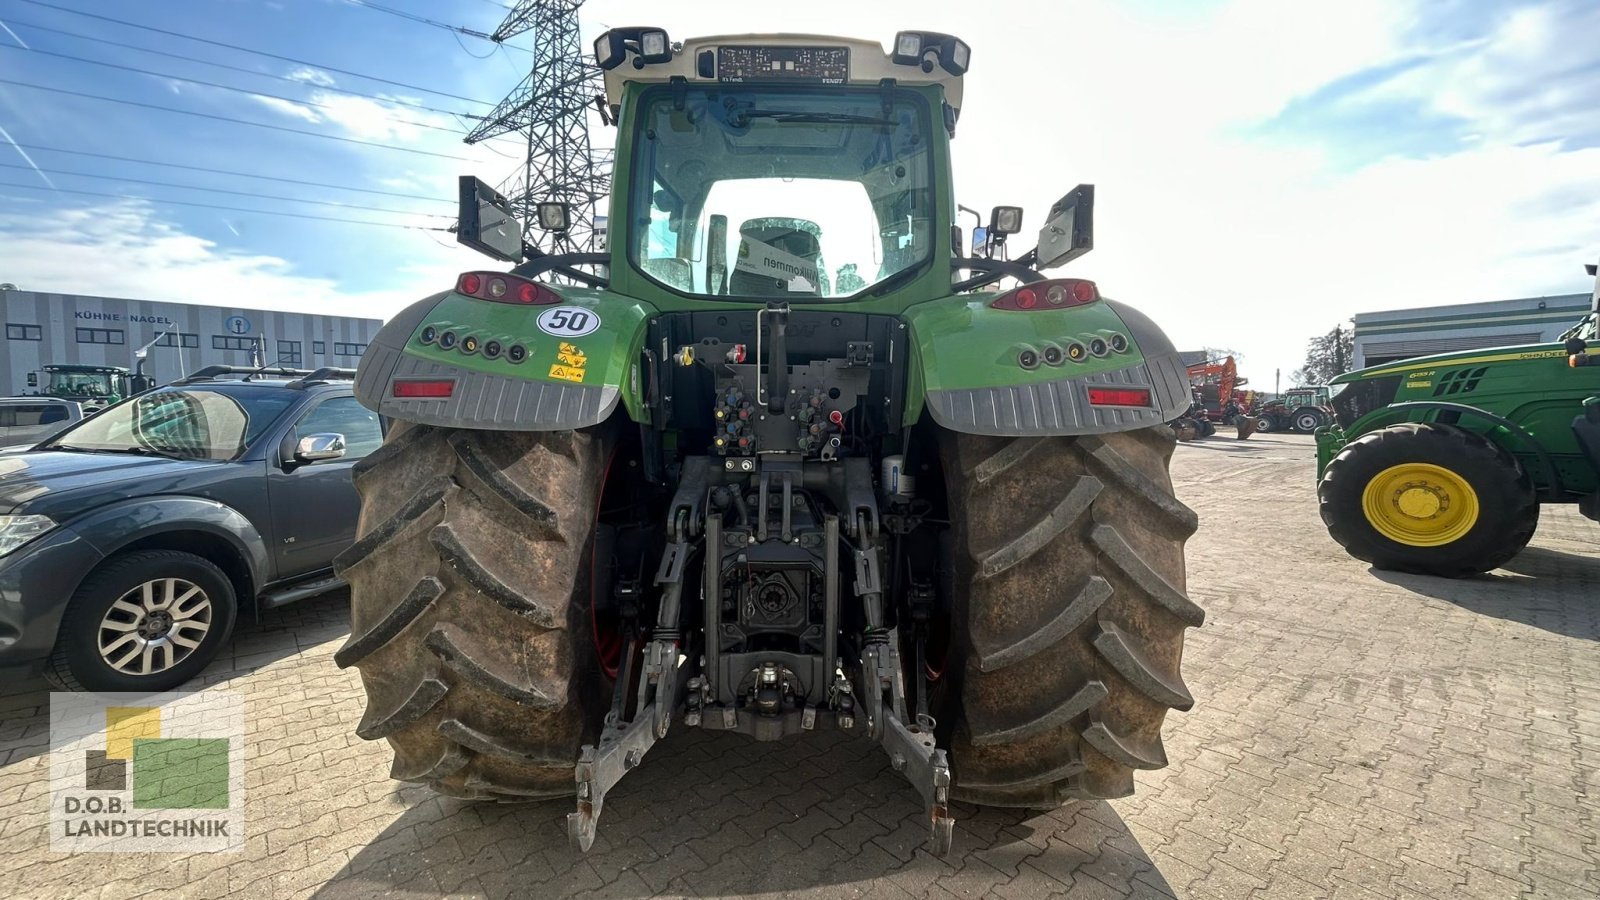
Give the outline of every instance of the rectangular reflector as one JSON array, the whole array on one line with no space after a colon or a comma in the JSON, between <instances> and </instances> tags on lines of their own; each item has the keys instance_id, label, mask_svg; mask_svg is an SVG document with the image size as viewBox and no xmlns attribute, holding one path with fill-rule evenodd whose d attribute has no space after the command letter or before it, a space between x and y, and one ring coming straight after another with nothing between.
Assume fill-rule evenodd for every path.
<instances>
[{"instance_id":1,"label":"rectangular reflector","mask_svg":"<svg viewBox=\"0 0 1600 900\"><path fill-rule=\"evenodd\" d=\"M1090 404L1096 406L1128 406L1149 407L1151 403L1151 392L1147 389L1132 389L1088 388L1088 399Z\"/></svg>"},{"instance_id":2,"label":"rectangular reflector","mask_svg":"<svg viewBox=\"0 0 1600 900\"><path fill-rule=\"evenodd\" d=\"M452 396L455 383L453 380L402 380L393 383L393 396L401 398L448 398Z\"/></svg>"}]
</instances>

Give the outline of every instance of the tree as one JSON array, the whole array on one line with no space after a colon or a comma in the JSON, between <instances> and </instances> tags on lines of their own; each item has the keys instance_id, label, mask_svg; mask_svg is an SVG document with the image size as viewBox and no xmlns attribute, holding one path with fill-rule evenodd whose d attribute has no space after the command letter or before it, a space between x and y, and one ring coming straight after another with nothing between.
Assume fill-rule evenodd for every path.
<instances>
[{"instance_id":1,"label":"tree","mask_svg":"<svg viewBox=\"0 0 1600 900\"><path fill-rule=\"evenodd\" d=\"M1309 386L1326 384L1337 375L1350 371L1353 355L1353 330L1341 324L1328 333L1312 338L1308 346L1306 361L1303 367L1290 374L1291 382L1297 386Z\"/></svg>"}]
</instances>

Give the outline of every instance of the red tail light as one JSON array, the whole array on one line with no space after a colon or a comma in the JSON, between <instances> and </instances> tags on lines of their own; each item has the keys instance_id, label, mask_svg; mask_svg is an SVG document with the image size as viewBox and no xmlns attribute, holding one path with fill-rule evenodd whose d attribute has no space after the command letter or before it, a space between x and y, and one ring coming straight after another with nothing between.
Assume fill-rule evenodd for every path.
<instances>
[{"instance_id":1,"label":"red tail light","mask_svg":"<svg viewBox=\"0 0 1600 900\"><path fill-rule=\"evenodd\" d=\"M452 397L455 384L455 380L400 380L393 383L393 395L398 398L425 399L443 399Z\"/></svg>"},{"instance_id":2,"label":"red tail light","mask_svg":"<svg viewBox=\"0 0 1600 900\"><path fill-rule=\"evenodd\" d=\"M1009 310L1042 310L1067 308L1089 304L1099 299L1098 289L1092 281L1080 279L1051 279L1019 287L998 296L990 304L991 308Z\"/></svg>"},{"instance_id":3,"label":"red tail light","mask_svg":"<svg viewBox=\"0 0 1600 900\"><path fill-rule=\"evenodd\" d=\"M1151 407L1151 392L1147 389L1129 389L1089 388L1087 393L1090 406L1116 406Z\"/></svg>"},{"instance_id":4,"label":"red tail light","mask_svg":"<svg viewBox=\"0 0 1600 900\"><path fill-rule=\"evenodd\" d=\"M509 274L494 272L471 272L460 275L456 288L458 293L487 301L519 305L547 305L559 303L562 299L558 294L538 283Z\"/></svg>"}]
</instances>

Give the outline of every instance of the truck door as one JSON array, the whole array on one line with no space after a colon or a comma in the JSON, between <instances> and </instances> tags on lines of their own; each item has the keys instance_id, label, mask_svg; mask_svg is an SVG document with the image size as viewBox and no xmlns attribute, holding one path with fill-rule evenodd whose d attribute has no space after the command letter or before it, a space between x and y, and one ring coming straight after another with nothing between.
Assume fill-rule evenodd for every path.
<instances>
[{"instance_id":1,"label":"truck door","mask_svg":"<svg viewBox=\"0 0 1600 900\"><path fill-rule=\"evenodd\" d=\"M319 402L301 416L279 444L279 459L269 469L269 487L279 578L291 578L329 568L334 557L354 541L360 501L353 486L351 470L355 463L382 445L383 431L379 416L361 406L352 396L335 396ZM294 449L302 438L325 433L343 434L347 453L340 458L300 464L294 460Z\"/></svg>"}]
</instances>

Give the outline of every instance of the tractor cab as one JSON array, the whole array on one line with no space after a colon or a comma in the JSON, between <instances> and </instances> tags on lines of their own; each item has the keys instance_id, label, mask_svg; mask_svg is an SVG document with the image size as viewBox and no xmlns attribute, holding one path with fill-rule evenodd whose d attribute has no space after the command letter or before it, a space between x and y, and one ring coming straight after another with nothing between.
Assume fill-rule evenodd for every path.
<instances>
[{"instance_id":1,"label":"tractor cab","mask_svg":"<svg viewBox=\"0 0 1600 900\"><path fill-rule=\"evenodd\" d=\"M63 364L43 366L46 382L42 389L46 395L80 402L88 410L98 409L118 402L129 393L129 371L123 367Z\"/></svg>"}]
</instances>

